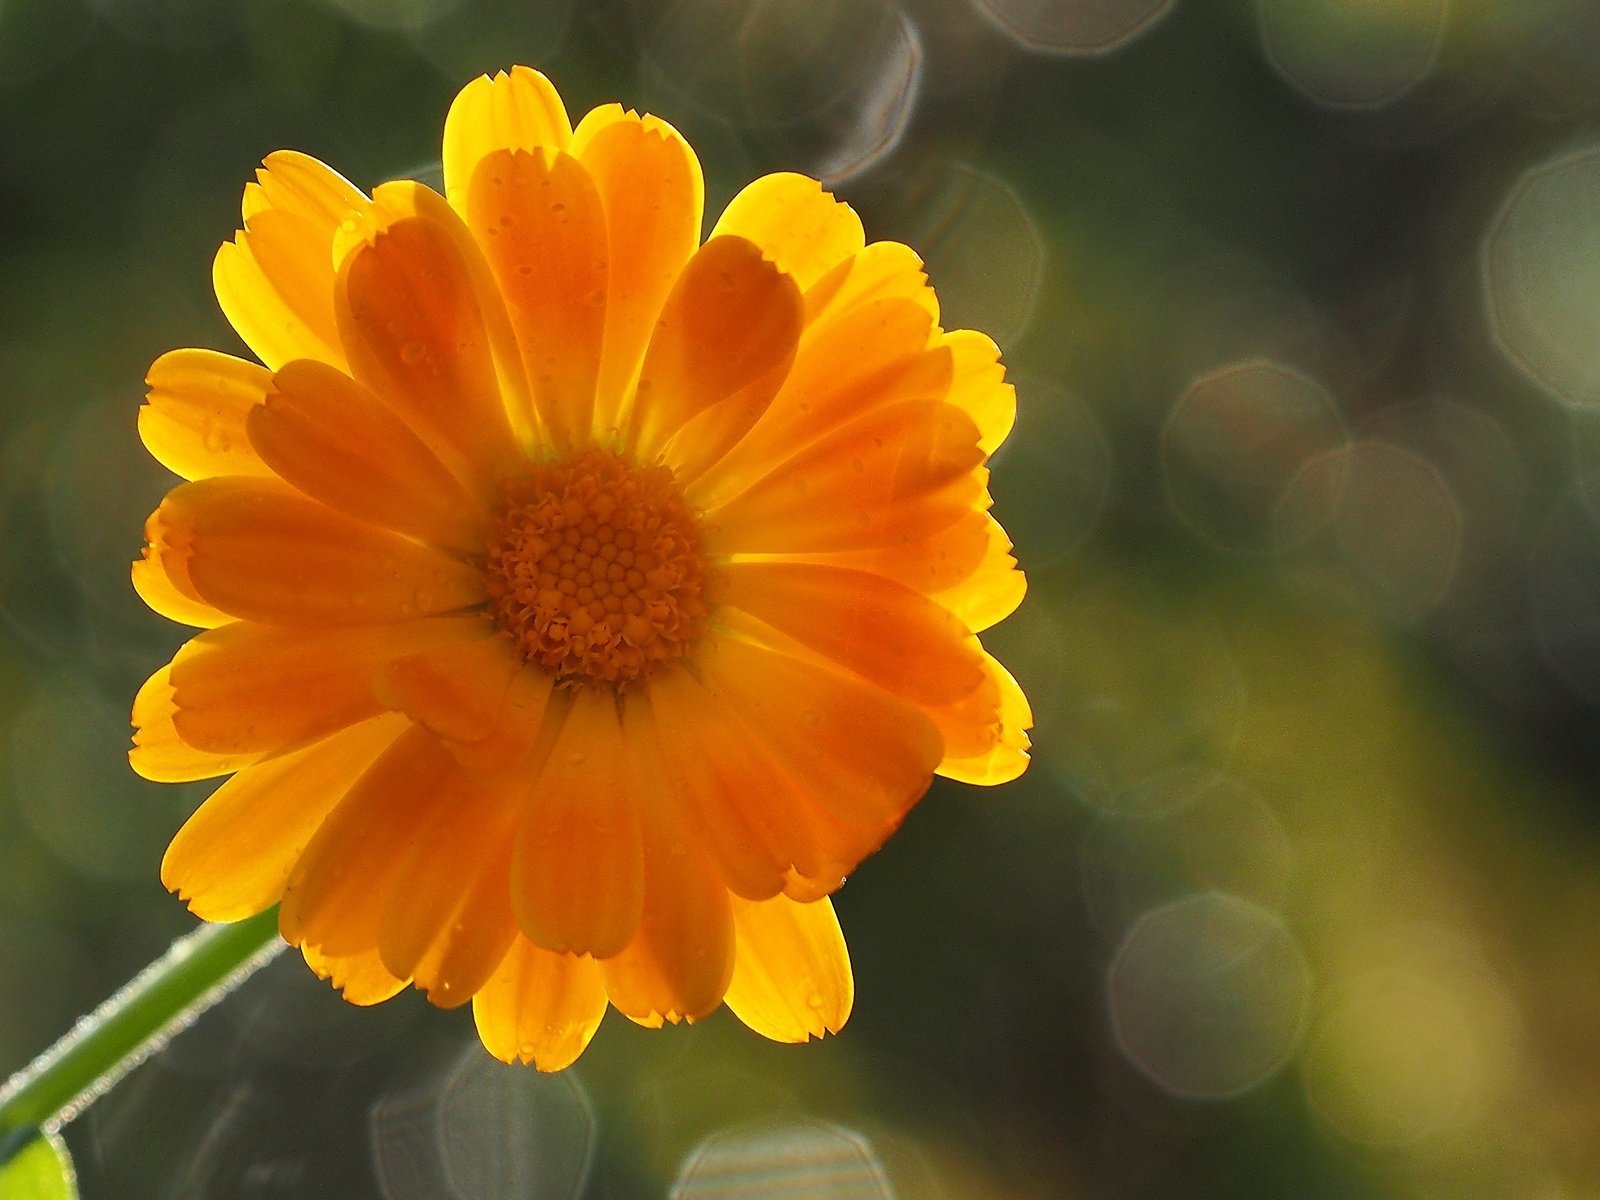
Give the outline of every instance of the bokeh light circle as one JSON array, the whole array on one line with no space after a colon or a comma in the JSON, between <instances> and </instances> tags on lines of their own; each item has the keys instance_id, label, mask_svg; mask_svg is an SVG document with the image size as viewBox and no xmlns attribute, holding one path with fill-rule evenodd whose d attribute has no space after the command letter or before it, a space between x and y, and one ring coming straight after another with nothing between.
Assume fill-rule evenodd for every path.
<instances>
[{"instance_id":1,"label":"bokeh light circle","mask_svg":"<svg viewBox=\"0 0 1600 1200\"><path fill-rule=\"evenodd\" d=\"M1265 53L1270 63L1289 84L1311 101L1333 108L1352 109L1376 108L1397 100L1427 77L1439 55L1448 16L1448 0L1258 0L1258 20Z\"/></svg>"},{"instance_id":2,"label":"bokeh light circle","mask_svg":"<svg viewBox=\"0 0 1600 1200\"><path fill-rule=\"evenodd\" d=\"M1018 45L1030 51L1060 55L1099 55L1118 50L1156 24L1172 10L1176 0L970 0L977 12Z\"/></svg>"},{"instance_id":3,"label":"bokeh light circle","mask_svg":"<svg viewBox=\"0 0 1600 1200\"><path fill-rule=\"evenodd\" d=\"M1132 929L1114 956L1108 975L1107 992L1116 1043L1130 1062L1158 1086L1178 1096L1218 1099L1240 1095L1263 1083L1289 1059L1300 1039L1311 989L1310 971L1295 940L1280 918L1256 904L1215 891L1184 898L1146 913Z\"/></svg>"},{"instance_id":4,"label":"bokeh light circle","mask_svg":"<svg viewBox=\"0 0 1600 1200\"><path fill-rule=\"evenodd\" d=\"M893 1200L894 1193L883 1161L867 1136L839 1125L812 1120L799 1120L780 1123L761 1123L720 1130L705 1139L687 1156L669 1193L671 1200L724 1200L731 1197L759 1197L763 1200Z\"/></svg>"},{"instance_id":5,"label":"bokeh light circle","mask_svg":"<svg viewBox=\"0 0 1600 1200\"><path fill-rule=\"evenodd\" d=\"M1281 550L1286 546L1273 538L1273 515L1278 499L1308 459L1341 448L1349 438L1337 405L1322 385L1289 367L1269 361L1256 360L1228 365L1194 380L1175 404L1161 430L1159 449L1168 502L1183 523L1206 542L1220 549L1254 552Z\"/></svg>"},{"instance_id":6,"label":"bokeh light circle","mask_svg":"<svg viewBox=\"0 0 1600 1200\"><path fill-rule=\"evenodd\" d=\"M1521 370L1555 396L1570 403L1600 404L1600 273L1593 264L1600 261L1600 146L1593 146L1550 160L1526 173L1512 189L1490 229L1483 247L1482 283L1488 320L1499 347Z\"/></svg>"}]
</instances>

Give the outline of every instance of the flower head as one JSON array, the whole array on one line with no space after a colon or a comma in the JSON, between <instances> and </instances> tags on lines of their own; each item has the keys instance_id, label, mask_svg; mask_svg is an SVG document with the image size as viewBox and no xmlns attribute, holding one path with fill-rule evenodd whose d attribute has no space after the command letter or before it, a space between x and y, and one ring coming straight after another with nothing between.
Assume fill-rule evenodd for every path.
<instances>
[{"instance_id":1,"label":"flower head","mask_svg":"<svg viewBox=\"0 0 1600 1200\"><path fill-rule=\"evenodd\" d=\"M221 308L263 365L200 349L174 351L153 364L139 430L151 453L184 478L151 516L134 586L156 612L201 629L136 697L134 767L153 780L230 776L176 834L161 876L205 920L233 921L279 904L281 933L356 1003L377 1003L413 982L441 1006L472 1001L488 1049L554 1070L577 1058L610 1004L643 1025L701 1018L724 1002L757 1032L793 1042L839 1029L852 1006L851 970L828 896L891 833L937 773L981 784L1009 780L1025 768L1029 713L1021 691L975 637L1018 604L1025 586L988 506L985 461L1010 429L1015 403L989 339L939 327L935 296L908 247L865 241L857 216L804 176L768 175L738 193L703 243L701 169L686 142L664 121L605 105L572 126L556 90L536 71L521 68L467 85L444 125L444 197L412 181L381 184L369 197L313 158L280 151L244 191L244 229L217 254L214 277Z\"/></svg>"}]
</instances>

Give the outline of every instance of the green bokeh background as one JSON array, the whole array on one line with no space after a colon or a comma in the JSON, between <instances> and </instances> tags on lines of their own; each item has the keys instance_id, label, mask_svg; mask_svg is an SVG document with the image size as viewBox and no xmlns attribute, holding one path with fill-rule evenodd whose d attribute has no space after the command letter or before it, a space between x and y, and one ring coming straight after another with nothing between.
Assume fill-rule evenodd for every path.
<instances>
[{"instance_id":1,"label":"green bokeh background","mask_svg":"<svg viewBox=\"0 0 1600 1200\"><path fill-rule=\"evenodd\" d=\"M767 1045L726 1016L652 1035L611 1014L577 1070L553 1079L486 1065L463 1013L436 1013L413 994L358 1012L284 956L68 1127L86 1197L552 1196L641 1197L1576 1197L1600 1188L1600 506L1591 494L1600 309L1600 185L1583 152L1600 141L1600 21L1583 0L906 1L608 0L0 0L0 1073L19 1068L193 923L155 877L162 846L210 786L145 784L124 763L130 696L182 639L127 586L142 521L172 481L140 448L133 423L149 361L177 345L243 351L209 296L209 265L259 159L280 146L312 152L361 185L436 174L442 114L466 78L520 60L547 70L576 114L611 99L659 113L685 132L706 163L709 213L763 170L818 172L864 215L870 237L906 239L924 253L950 325L994 333L1019 388L1019 430L995 464L994 494L1032 583L1023 610L985 638L1026 687L1037 716L1035 764L1023 780L991 793L942 782L837 898L858 977L857 1011L843 1036L805 1049ZM1508 222L1507 198L1542 163L1572 185ZM1127 34L1089 55L1072 35L1094 14L1124 15Z\"/></svg>"}]
</instances>

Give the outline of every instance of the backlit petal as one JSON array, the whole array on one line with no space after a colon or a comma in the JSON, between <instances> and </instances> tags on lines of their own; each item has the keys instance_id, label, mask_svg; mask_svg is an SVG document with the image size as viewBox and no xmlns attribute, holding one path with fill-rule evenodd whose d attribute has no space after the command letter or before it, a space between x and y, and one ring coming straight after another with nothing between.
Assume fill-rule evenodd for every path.
<instances>
[{"instance_id":1,"label":"backlit petal","mask_svg":"<svg viewBox=\"0 0 1600 1200\"><path fill-rule=\"evenodd\" d=\"M765 258L752 242L725 235L708 241L689 261L667 301L646 351L630 421L629 443L644 462L662 455L682 480L689 480L719 459L759 419L785 379L795 353L802 324L802 302L796 282Z\"/></svg>"},{"instance_id":2,"label":"backlit petal","mask_svg":"<svg viewBox=\"0 0 1600 1200\"><path fill-rule=\"evenodd\" d=\"M516 840L511 876L512 903L521 929L529 939L551 951L609 956L618 952L633 939L640 917L643 888L643 867L639 827L640 816L627 769L616 699L608 690L577 689L545 762L525 800L525 815Z\"/></svg>"},{"instance_id":3,"label":"backlit petal","mask_svg":"<svg viewBox=\"0 0 1600 1200\"><path fill-rule=\"evenodd\" d=\"M327 980L340 991L346 1002L361 1006L369 1006L384 1002L404 989L407 981L394 978L383 966L376 947L358 953L346 955L330 955L308 944L300 946L301 952L308 965L319 977Z\"/></svg>"},{"instance_id":4,"label":"backlit petal","mask_svg":"<svg viewBox=\"0 0 1600 1200\"><path fill-rule=\"evenodd\" d=\"M212 351L187 349L166 353L152 365L146 379L149 390L146 404L138 411L139 434L149 452L171 471L188 479L222 475L266 475L272 472L251 447L245 428L247 414L265 400L271 374L259 365Z\"/></svg>"},{"instance_id":5,"label":"backlit petal","mask_svg":"<svg viewBox=\"0 0 1600 1200\"><path fill-rule=\"evenodd\" d=\"M734 940L729 893L696 843L679 810L663 786L665 773L645 705L628 705L624 717L627 753L641 804L644 898L637 936L617 956L601 960L601 969L610 1001L624 1016L647 1025L701 1019L720 1005L732 973Z\"/></svg>"},{"instance_id":6,"label":"backlit petal","mask_svg":"<svg viewBox=\"0 0 1600 1200\"><path fill-rule=\"evenodd\" d=\"M190 817L169 845L161 865L161 881L204 920L236 921L265 910L279 900L294 863L328 812L366 768L406 728L403 718L387 715L363 722L302 749L242 770L220 786Z\"/></svg>"},{"instance_id":7,"label":"backlit petal","mask_svg":"<svg viewBox=\"0 0 1600 1200\"><path fill-rule=\"evenodd\" d=\"M942 739L921 709L854 678L733 636L708 637L695 661L703 681L744 723L783 768L821 804L847 818L876 822L885 837L926 789L942 754Z\"/></svg>"},{"instance_id":8,"label":"backlit petal","mask_svg":"<svg viewBox=\"0 0 1600 1200\"><path fill-rule=\"evenodd\" d=\"M1003 665L985 652L985 667L997 689L999 706L997 734L977 753L964 756L947 756L937 768L937 774L968 783L989 785L1007 782L1020 776L1028 765L1030 740L1027 734L1033 723L1032 712L1021 688Z\"/></svg>"},{"instance_id":9,"label":"backlit petal","mask_svg":"<svg viewBox=\"0 0 1600 1200\"><path fill-rule=\"evenodd\" d=\"M864 248L864 236L860 220L849 206L833 198L813 179L790 172L765 175L746 186L730 202L713 229L712 238L729 233L753 242L763 255L796 280L802 290L808 288L834 266Z\"/></svg>"},{"instance_id":10,"label":"backlit petal","mask_svg":"<svg viewBox=\"0 0 1600 1200\"><path fill-rule=\"evenodd\" d=\"M716 553L798 553L863 549L924 537L952 524L982 500L986 481L975 427L966 413L946 403L913 401L874 410L825 437L772 470L742 494L707 509L707 542Z\"/></svg>"},{"instance_id":11,"label":"backlit petal","mask_svg":"<svg viewBox=\"0 0 1600 1200\"><path fill-rule=\"evenodd\" d=\"M204 602L186 595L177 588L163 570L155 553L148 546L140 559L132 563L131 578L134 589L147 606L160 615L177 623L204 628L214 628L233 619L227 614Z\"/></svg>"},{"instance_id":12,"label":"backlit petal","mask_svg":"<svg viewBox=\"0 0 1600 1200\"><path fill-rule=\"evenodd\" d=\"M171 491L149 523L164 572L183 591L236 616L265 623L303 626L376 623L462 610L485 600L480 570L401 536L337 514L275 481L225 477L187 483Z\"/></svg>"},{"instance_id":13,"label":"backlit petal","mask_svg":"<svg viewBox=\"0 0 1600 1200\"><path fill-rule=\"evenodd\" d=\"M158 782L185 782L225 775L256 762L262 756L259 751L219 753L196 749L180 738L174 723L178 712L169 664L155 673L140 687L132 706L133 746L129 753L130 766L142 777Z\"/></svg>"},{"instance_id":14,"label":"backlit petal","mask_svg":"<svg viewBox=\"0 0 1600 1200\"><path fill-rule=\"evenodd\" d=\"M481 1039L490 1053L505 1062L518 1060L544 1071L559 1071L576 1061L591 1040L604 1015L607 1004L599 966L591 957L555 954L518 937L496 972L474 999L474 1018Z\"/></svg>"},{"instance_id":15,"label":"backlit petal","mask_svg":"<svg viewBox=\"0 0 1600 1200\"><path fill-rule=\"evenodd\" d=\"M492 975L517 936L507 886L510 858L510 836L516 826L513 799L505 783L487 786L459 777L448 784L445 801L435 805L433 816L402 862L384 911L380 952L385 969L398 977L411 977L436 1005L449 1008L466 1002Z\"/></svg>"},{"instance_id":16,"label":"backlit petal","mask_svg":"<svg viewBox=\"0 0 1600 1200\"><path fill-rule=\"evenodd\" d=\"M604 209L609 245L609 278L604 337L594 413L594 434L603 440L619 424L653 329L675 281L699 242L703 203L703 179L698 158L678 132L659 118L624 111L619 105L606 105L587 113L574 132L571 152L582 164L597 188Z\"/></svg>"},{"instance_id":17,"label":"backlit petal","mask_svg":"<svg viewBox=\"0 0 1600 1200\"><path fill-rule=\"evenodd\" d=\"M510 71L477 78L466 85L454 100L445 121L443 141L443 171L449 200L463 216L467 211L465 192L482 158L501 149L532 151L539 147L566 148L573 134L565 107L555 88L543 74L526 66L514 66Z\"/></svg>"},{"instance_id":18,"label":"backlit petal","mask_svg":"<svg viewBox=\"0 0 1600 1200\"><path fill-rule=\"evenodd\" d=\"M504 397L506 388L517 389L508 324L479 252L457 216L438 195L418 184L394 183L376 189L370 220L358 222L338 246L341 264L334 294L339 333L355 377L381 397L476 494L488 500L499 480L522 461Z\"/></svg>"},{"instance_id":19,"label":"backlit petal","mask_svg":"<svg viewBox=\"0 0 1600 1200\"><path fill-rule=\"evenodd\" d=\"M807 333L825 331L835 319L858 306L893 297L911 300L927 313L931 322L938 324L939 308L936 295L928 283L921 258L910 247L894 242L877 242L867 245L860 253L841 261L805 290Z\"/></svg>"},{"instance_id":20,"label":"backlit petal","mask_svg":"<svg viewBox=\"0 0 1600 1200\"><path fill-rule=\"evenodd\" d=\"M972 330L957 330L941 335L939 345L951 353L954 366L950 400L968 413L980 431L979 445L985 454L993 454L1013 428L1016 416L1015 388L1004 380L1004 370L999 361L1000 350L990 337Z\"/></svg>"},{"instance_id":21,"label":"backlit petal","mask_svg":"<svg viewBox=\"0 0 1600 1200\"><path fill-rule=\"evenodd\" d=\"M466 218L483 251L505 301L544 435L560 450L583 445L589 437L606 319L609 266L606 221L600 193L579 160L563 152L496 150L483 157L466 191Z\"/></svg>"},{"instance_id":22,"label":"backlit petal","mask_svg":"<svg viewBox=\"0 0 1600 1200\"><path fill-rule=\"evenodd\" d=\"M775 1041L798 1043L842 1029L852 1010L854 990L848 951L831 903L826 899L802 905L782 896L759 902L733 898L733 915L737 941L735 967L726 997L729 1008L751 1029Z\"/></svg>"},{"instance_id":23,"label":"backlit petal","mask_svg":"<svg viewBox=\"0 0 1600 1200\"><path fill-rule=\"evenodd\" d=\"M876 574L817 564L771 561L732 563L720 569L718 595L723 603L746 612L885 690L920 704L948 704L971 694L984 679L980 658L965 626L947 611L911 589Z\"/></svg>"},{"instance_id":24,"label":"backlit petal","mask_svg":"<svg viewBox=\"0 0 1600 1200\"><path fill-rule=\"evenodd\" d=\"M399 872L411 848L424 834L441 806L452 801L451 788L460 786L460 774L453 760L429 733L414 726L404 731L356 782L325 819L290 872L280 907L280 930L292 945L305 943L333 956L355 955L380 945L383 912L391 887L404 884Z\"/></svg>"},{"instance_id":25,"label":"backlit petal","mask_svg":"<svg viewBox=\"0 0 1600 1200\"><path fill-rule=\"evenodd\" d=\"M173 659L170 677L177 711L173 721L179 736L189 745L217 754L276 753L338 730L384 711L373 685L384 664L425 648L471 638L480 621L469 617L421 619L374 626L334 627L306 630L237 622L200 634L187 643Z\"/></svg>"},{"instance_id":26,"label":"backlit petal","mask_svg":"<svg viewBox=\"0 0 1600 1200\"><path fill-rule=\"evenodd\" d=\"M481 554L491 526L487 511L469 495L416 434L366 388L326 364L305 360L289 364L274 375L266 401L249 413L246 423L250 443L277 474L310 496L339 511L446 548Z\"/></svg>"},{"instance_id":27,"label":"backlit petal","mask_svg":"<svg viewBox=\"0 0 1600 1200\"><path fill-rule=\"evenodd\" d=\"M364 210L367 198L334 171L309 156L285 151L269 156L256 184L247 187L243 207L246 228L222 246L213 265L213 282L220 306L241 337L270 368L298 358L314 358L341 367L345 361L334 321L332 242L344 220Z\"/></svg>"}]
</instances>

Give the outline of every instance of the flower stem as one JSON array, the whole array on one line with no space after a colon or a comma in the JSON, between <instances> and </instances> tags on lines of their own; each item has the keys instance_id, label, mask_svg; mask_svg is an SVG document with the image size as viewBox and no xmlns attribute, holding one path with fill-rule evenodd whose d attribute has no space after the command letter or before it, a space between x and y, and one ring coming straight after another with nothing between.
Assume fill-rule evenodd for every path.
<instances>
[{"instance_id":1,"label":"flower stem","mask_svg":"<svg viewBox=\"0 0 1600 1200\"><path fill-rule=\"evenodd\" d=\"M206 925L177 940L164 954L0 1089L0 1164L31 1140L30 1131L41 1128L55 1129L67 1122L270 959L283 947L276 938L277 914L274 909L237 923Z\"/></svg>"}]
</instances>

